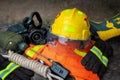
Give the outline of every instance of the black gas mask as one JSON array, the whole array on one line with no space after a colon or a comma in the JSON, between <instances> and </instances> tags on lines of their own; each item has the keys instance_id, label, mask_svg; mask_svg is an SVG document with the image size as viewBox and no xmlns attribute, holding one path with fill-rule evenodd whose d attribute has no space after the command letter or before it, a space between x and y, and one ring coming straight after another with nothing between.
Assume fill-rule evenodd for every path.
<instances>
[{"instance_id":1,"label":"black gas mask","mask_svg":"<svg viewBox=\"0 0 120 80\"><path fill-rule=\"evenodd\" d=\"M9 31L11 31L22 35L26 42L28 44L32 43L33 44L42 44L46 43L47 40L46 39L47 34L48 30L48 26L46 27L45 25L43 28L42 24L42 20L41 17L38 12L32 12L32 13L29 17L25 17L23 21L23 23L21 23L15 24L9 27L8 30ZM34 18L36 18L37 21L36 22ZM37 22L39 23L34 23Z\"/></svg>"}]
</instances>

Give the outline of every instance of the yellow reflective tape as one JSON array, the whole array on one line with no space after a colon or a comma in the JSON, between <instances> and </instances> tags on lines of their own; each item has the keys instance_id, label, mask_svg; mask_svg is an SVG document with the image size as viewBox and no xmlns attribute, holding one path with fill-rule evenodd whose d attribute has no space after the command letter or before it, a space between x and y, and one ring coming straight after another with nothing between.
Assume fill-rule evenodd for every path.
<instances>
[{"instance_id":1,"label":"yellow reflective tape","mask_svg":"<svg viewBox=\"0 0 120 80\"><path fill-rule=\"evenodd\" d=\"M26 53L26 55L32 58L33 58L33 57L35 53L29 49Z\"/></svg>"},{"instance_id":2,"label":"yellow reflective tape","mask_svg":"<svg viewBox=\"0 0 120 80\"><path fill-rule=\"evenodd\" d=\"M5 69L4 69L0 71L0 77L3 79L1 80L5 80L6 77L12 72L19 67L20 67L20 66L12 62L10 63L9 64Z\"/></svg>"},{"instance_id":3,"label":"yellow reflective tape","mask_svg":"<svg viewBox=\"0 0 120 80\"><path fill-rule=\"evenodd\" d=\"M33 57L36 53L34 51L38 52L37 51L41 48L45 46L43 45L37 45L27 51L26 55L32 58L33 58Z\"/></svg>"},{"instance_id":4,"label":"yellow reflective tape","mask_svg":"<svg viewBox=\"0 0 120 80\"><path fill-rule=\"evenodd\" d=\"M84 13L80 11L79 12L78 10L78 14L81 15Z\"/></svg>"},{"instance_id":5,"label":"yellow reflective tape","mask_svg":"<svg viewBox=\"0 0 120 80\"><path fill-rule=\"evenodd\" d=\"M70 11L70 9L68 9L63 11L66 13L69 13Z\"/></svg>"},{"instance_id":6,"label":"yellow reflective tape","mask_svg":"<svg viewBox=\"0 0 120 80\"><path fill-rule=\"evenodd\" d=\"M32 50L37 51L41 48L45 46L43 45L37 45L33 47Z\"/></svg>"},{"instance_id":7,"label":"yellow reflective tape","mask_svg":"<svg viewBox=\"0 0 120 80\"><path fill-rule=\"evenodd\" d=\"M84 52L82 52L77 49L75 49L74 52L79 55L83 57L87 54Z\"/></svg>"},{"instance_id":8,"label":"yellow reflective tape","mask_svg":"<svg viewBox=\"0 0 120 80\"><path fill-rule=\"evenodd\" d=\"M64 30L67 31L71 32L75 32L75 28L72 26L64 26Z\"/></svg>"},{"instance_id":9,"label":"yellow reflective tape","mask_svg":"<svg viewBox=\"0 0 120 80\"><path fill-rule=\"evenodd\" d=\"M104 56L102 56L102 60L103 59L105 63L108 63L108 58ZM107 65L106 64L106 66L107 66Z\"/></svg>"},{"instance_id":10,"label":"yellow reflective tape","mask_svg":"<svg viewBox=\"0 0 120 80\"><path fill-rule=\"evenodd\" d=\"M101 50L100 50L95 46L94 45L92 49L89 50L91 51L96 55L105 66L107 66L108 62L108 58L102 54Z\"/></svg>"}]
</instances>

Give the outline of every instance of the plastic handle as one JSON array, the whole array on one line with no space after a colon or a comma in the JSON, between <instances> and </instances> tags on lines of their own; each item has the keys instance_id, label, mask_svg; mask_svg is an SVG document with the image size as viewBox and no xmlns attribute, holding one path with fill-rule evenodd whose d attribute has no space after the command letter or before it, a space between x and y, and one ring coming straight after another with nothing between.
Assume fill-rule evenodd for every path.
<instances>
[{"instance_id":1,"label":"plastic handle","mask_svg":"<svg viewBox=\"0 0 120 80\"><path fill-rule=\"evenodd\" d=\"M40 29L42 25L42 21L41 17L38 12L32 12L31 16L29 17L29 21L27 22L32 22L33 21L34 23L33 18L35 15L39 23L38 27L39 25Z\"/></svg>"},{"instance_id":2,"label":"plastic handle","mask_svg":"<svg viewBox=\"0 0 120 80\"><path fill-rule=\"evenodd\" d=\"M38 12L32 12L32 13L29 17L25 17L23 21L23 23L24 27L28 29L28 30L32 30L30 29L35 28L40 29L42 25L42 21L41 17ZM33 21L34 15L36 17L39 23L37 24L39 25L35 25L34 19Z\"/></svg>"}]
</instances>

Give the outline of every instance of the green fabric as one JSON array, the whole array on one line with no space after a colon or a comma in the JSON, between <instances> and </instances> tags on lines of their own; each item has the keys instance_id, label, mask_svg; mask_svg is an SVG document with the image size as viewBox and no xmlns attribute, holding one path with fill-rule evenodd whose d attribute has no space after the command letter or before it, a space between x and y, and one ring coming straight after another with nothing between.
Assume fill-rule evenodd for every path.
<instances>
[{"instance_id":1,"label":"green fabric","mask_svg":"<svg viewBox=\"0 0 120 80\"><path fill-rule=\"evenodd\" d=\"M5 69L4 69L0 71L0 77L2 80L6 80L4 79L12 72L20 66L12 62L10 63L9 64Z\"/></svg>"},{"instance_id":2,"label":"green fabric","mask_svg":"<svg viewBox=\"0 0 120 80\"><path fill-rule=\"evenodd\" d=\"M94 46L89 50L92 52L98 57L103 64L107 67L108 62L108 58L102 54L101 50L100 50L95 46Z\"/></svg>"}]
</instances>

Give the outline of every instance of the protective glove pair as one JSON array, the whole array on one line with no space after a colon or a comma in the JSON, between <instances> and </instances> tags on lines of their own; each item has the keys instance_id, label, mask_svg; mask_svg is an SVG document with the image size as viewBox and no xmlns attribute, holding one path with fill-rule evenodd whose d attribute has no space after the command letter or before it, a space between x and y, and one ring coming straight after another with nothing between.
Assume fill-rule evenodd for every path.
<instances>
[{"instance_id":1,"label":"protective glove pair","mask_svg":"<svg viewBox=\"0 0 120 80\"><path fill-rule=\"evenodd\" d=\"M83 66L84 65L87 70L91 70L94 72L92 73L97 73L100 78L101 78L107 69L108 64L109 60L112 55L113 51L111 46L107 43L99 39L96 39L96 43L95 44L90 50L85 57L84 56L81 62Z\"/></svg>"},{"instance_id":2,"label":"protective glove pair","mask_svg":"<svg viewBox=\"0 0 120 80\"><path fill-rule=\"evenodd\" d=\"M22 67L21 67L18 65L12 62L8 61L9 60L5 58L0 55L0 80L31 80L31 77L33 77L34 73L31 71Z\"/></svg>"},{"instance_id":3,"label":"protective glove pair","mask_svg":"<svg viewBox=\"0 0 120 80\"><path fill-rule=\"evenodd\" d=\"M90 21L90 27L92 35L97 36L104 41L105 41L118 38L120 37L120 13L117 14L117 15L103 22L98 22Z\"/></svg>"}]
</instances>

